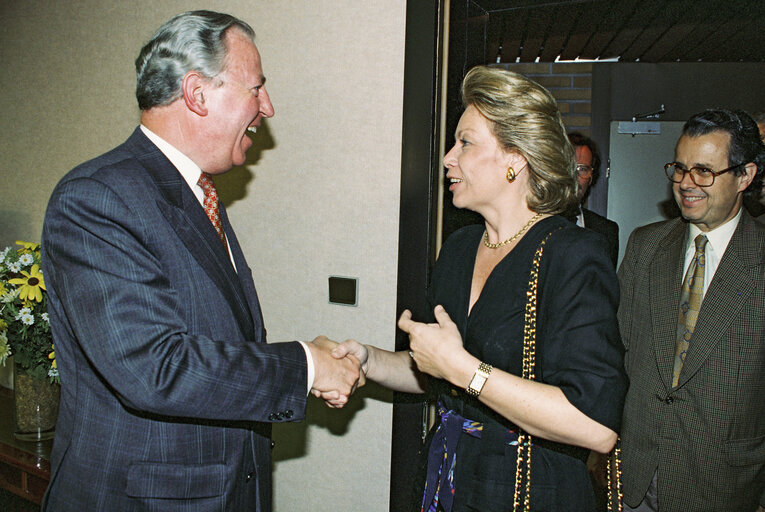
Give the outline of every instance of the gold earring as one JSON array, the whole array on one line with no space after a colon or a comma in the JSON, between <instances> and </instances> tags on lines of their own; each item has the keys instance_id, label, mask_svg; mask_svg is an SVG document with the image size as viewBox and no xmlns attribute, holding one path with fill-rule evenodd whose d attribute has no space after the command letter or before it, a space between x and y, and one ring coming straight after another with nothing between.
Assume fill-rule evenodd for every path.
<instances>
[{"instance_id":1,"label":"gold earring","mask_svg":"<svg viewBox=\"0 0 765 512\"><path fill-rule=\"evenodd\" d=\"M507 181L510 183L514 182L516 178L515 170L511 167L509 167L506 176Z\"/></svg>"}]
</instances>

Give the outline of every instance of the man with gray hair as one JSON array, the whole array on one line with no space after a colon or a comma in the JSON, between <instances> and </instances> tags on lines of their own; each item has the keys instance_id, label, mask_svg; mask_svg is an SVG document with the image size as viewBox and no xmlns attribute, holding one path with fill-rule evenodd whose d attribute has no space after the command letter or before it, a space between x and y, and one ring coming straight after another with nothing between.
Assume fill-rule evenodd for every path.
<instances>
[{"instance_id":1,"label":"man with gray hair","mask_svg":"<svg viewBox=\"0 0 765 512\"><path fill-rule=\"evenodd\" d=\"M353 358L335 360L329 353L332 343L322 336L311 342L268 343L251 272L211 178L244 163L254 133L263 119L274 115L252 29L244 22L226 14L197 11L180 14L163 25L141 51L136 63L138 101L142 123L124 144L70 171L54 189L45 217L42 246L51 325L62 386L61 406L51 461L51 481L42 510L60 511L195 510L271 510L271 423L304 419L308 391L342 404L360 382L359 362Z\"/></svg>"}]
</instances>

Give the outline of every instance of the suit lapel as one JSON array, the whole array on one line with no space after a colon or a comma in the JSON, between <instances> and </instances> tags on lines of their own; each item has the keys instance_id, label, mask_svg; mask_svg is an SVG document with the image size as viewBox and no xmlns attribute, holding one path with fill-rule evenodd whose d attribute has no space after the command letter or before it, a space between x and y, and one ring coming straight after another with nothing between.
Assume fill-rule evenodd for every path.
<instances>
[{"instance_id":1,"label":"suit lapel","mask_svg":"<svg viewBox=\"0 0 765 512\"><path fill-rule=\"evenodd\" d=\"M254 339L253 323L240 281L230 262L229 255L221 243L215 230L197 199L178 171L159 149L138 128L128 140L127 144L155 182L163 199L157 203L166 220L200 266L220 290L234 312L241 330L248 339ZM233 230L227 228L227 235Z\"/></svg>"},{"instance_id":2,"label":"suit lapel","mask_svg":"<svg viewBox=\"0 0 765 512\"><path fill-rule=\"evenodd\" d=\"M248 303L251 317L254 323L255 333L261 333L264 329L261 310L257 294L248 264L247 263L240 245L228 219L226 210L221 201L220 206L220 213L223 224L237 271L238 280ZM266 338L264 334L261 336L256 336L250 339L255 339L265 341Z\"/></svg>"},{"instance_id":3,"label":"suit lapel","mask_svg":"<svg viewBox=\"0 0 765 512\"><path fill-rule=\"evenodd\" d=\"M721 260L702 302L697 323L690 344L690 348L677 385L681 386L691 378L701 367L715 347L729 330L732 323L749 297L761 283L756 281L751 274L751 268L759 263L747 248L757 244L757 234L750 224L751 220L745 211Z\"/></svg>"},{"instance_id":4,"label":"suit lapel","mask_svg":"<svg viewBox=\"0 0 765 512\"><path fill-rule=\"evenodd\" d=\"M650 266L649 281L650 297L656 297L650 304L652 321L654 326L654 346L659 373L667 389L672 388L672 378L682 280L685 248L688 228L686 223L678 219L675 225L659 243L659 248Z\"/></svg>"},{"instance_id":5,"label":"suit lapel","mask_svg":"<svg viewBox=\"0 0 765 512\"><path fill-rule=\"evenodd\" d=\"M594 229L597 223L597 219L596 219L591 215L591 211L585 208L582 208L582 214L584 223L584 227Z\"/></svg>"}]
</instances>

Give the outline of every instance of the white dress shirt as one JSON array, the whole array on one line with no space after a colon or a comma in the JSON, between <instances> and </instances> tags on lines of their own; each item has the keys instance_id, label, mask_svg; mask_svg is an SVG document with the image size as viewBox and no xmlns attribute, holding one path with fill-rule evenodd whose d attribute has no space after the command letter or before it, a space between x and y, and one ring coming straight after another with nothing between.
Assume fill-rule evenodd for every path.
<instances>
[{"instance_id":1,"label":"white dress shirt","mask_svg":"<svg viewBox=\"0 0 765 512\"><path fill-rule=\"evenodd\" d=\"M739 222L742 212L740 208L737 214L729 221L708 232L704 233L694 224L689 223L689 235L686 249L683 275L684 277L695 254L695 241L696 236L702 233L706 235L708 242L705 248L705 268L703 294L705 295L710 283L713 278L722 257Z\"/></svg>"},{"instance_id":2,"label":"white dress shirt","mask_svg":"<svg viewBox=\"0 0 765 512\"><path fill-rule=\"evenodd\" d=\"M577 216L576 217L576 225L580 227L585 227L583 212L581 205L580 205Z\"/></svg>"},{"instance_id":3,"label":"white dress shirt","mask_svg":"<svg viewBox=\"0 0 765 512\"><path fill-rule=\"evenodd\" d=\"M143 132L171 162L176 168L189 186L201 205L204 207L204 192L198 184L202 171L193 161L169 143L146 127L142 125L140 127ZM228 240L226 239L227 246L231 262L236 272L236 265L235 265Z\"/></svg>"}]
</instances>

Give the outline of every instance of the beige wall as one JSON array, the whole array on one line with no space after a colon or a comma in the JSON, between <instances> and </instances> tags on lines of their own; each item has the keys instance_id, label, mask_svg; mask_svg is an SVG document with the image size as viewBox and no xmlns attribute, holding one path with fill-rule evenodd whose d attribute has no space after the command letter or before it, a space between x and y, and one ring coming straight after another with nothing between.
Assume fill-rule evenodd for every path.
<instances>
[{"instance_id":1,"label":"beige wall","mask_svg":"<svg viewBox=\"0 0 765 512\"><path fill-rule=\"evenodd\" d=\"M96 0L1 0L0 60L4 69L0 77L0 173L3 182L0 198L0 248L18 239L39 240L45 203L57 180L73 165L95 156L126 139L137 122L133 62L139 49L160 23L175 13L199 7L225 11L243 18L255 28L276 116L258 133L246 167L237 168L217 181L256 279L270 340L310 339L321 332L335 338L354 337L392 349L394 333L405 15L405 0L371 0L211 1L204 3L178 0L115 2ZM310 397L308 424L279 425L275 430L275 511L388 510L391 410L386 394L368 387L347 411L331 411ZM327 279L332 274L359 278L359 307L341 307L327 303Z\"/></svg>"}]
</instances>

